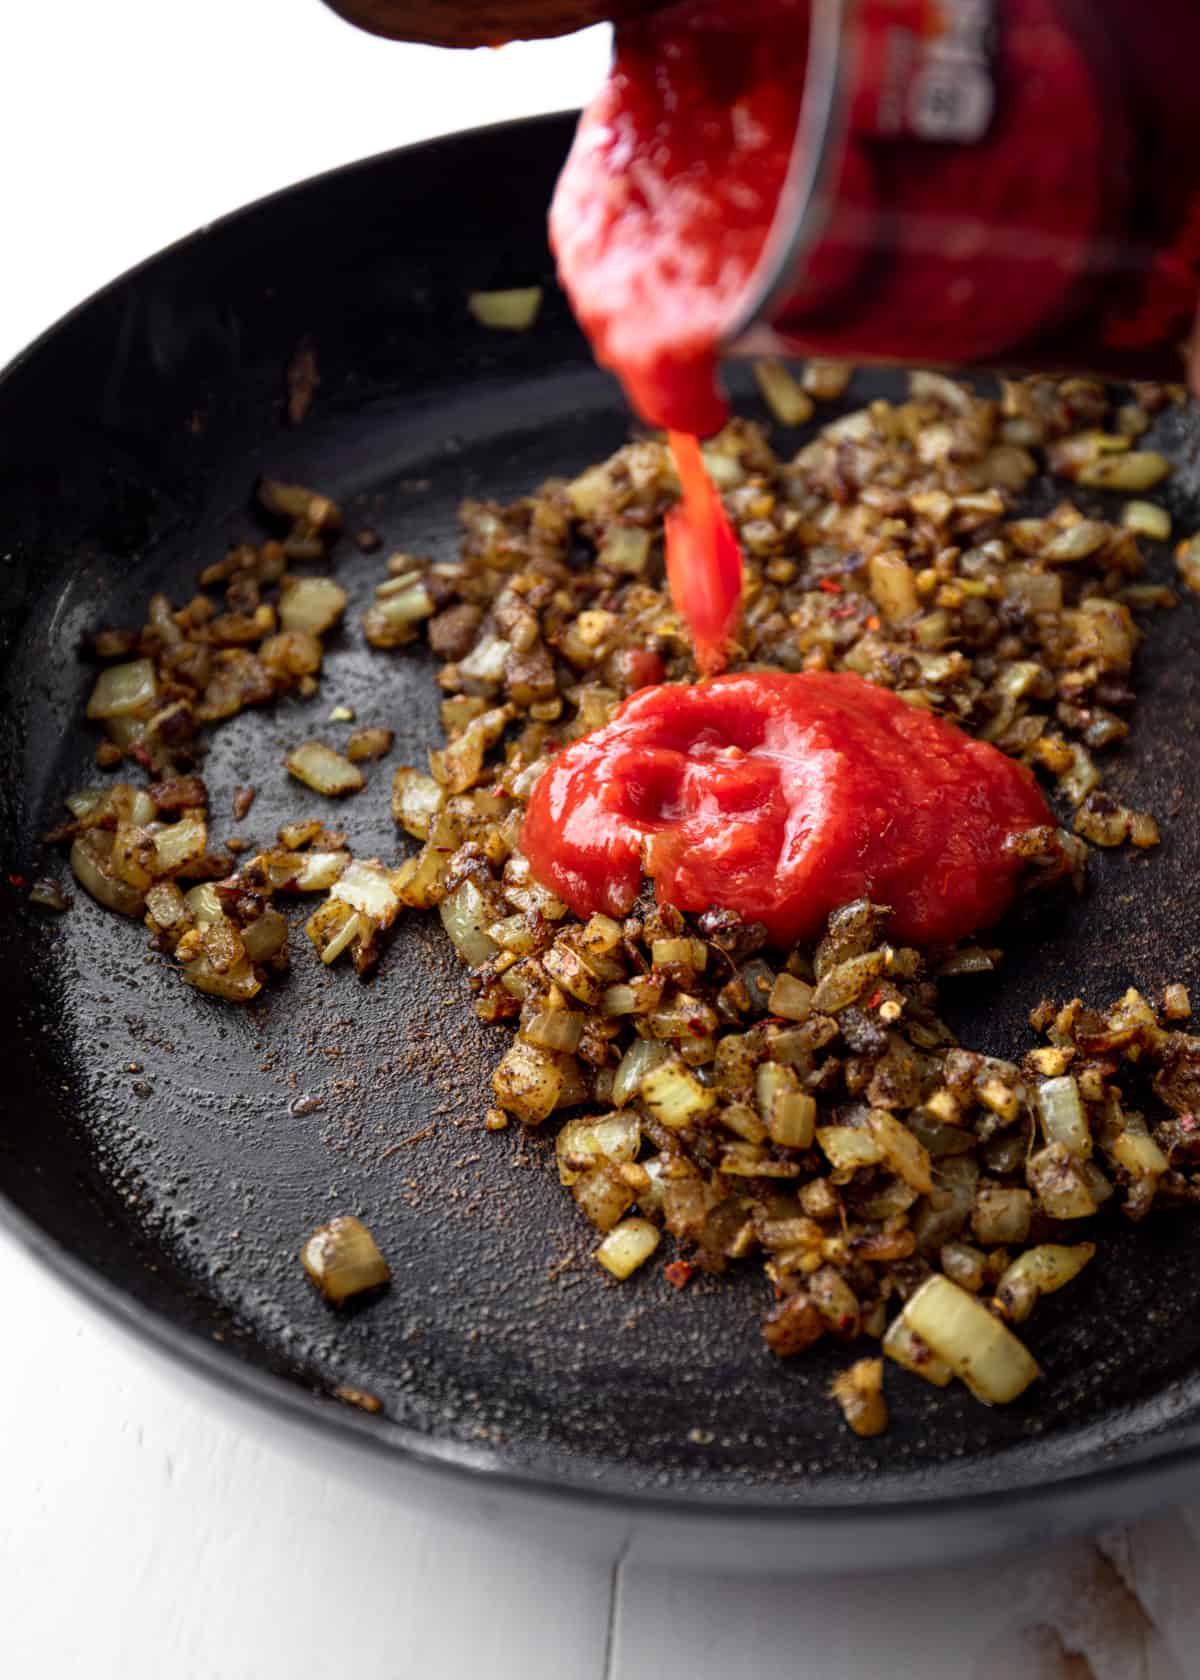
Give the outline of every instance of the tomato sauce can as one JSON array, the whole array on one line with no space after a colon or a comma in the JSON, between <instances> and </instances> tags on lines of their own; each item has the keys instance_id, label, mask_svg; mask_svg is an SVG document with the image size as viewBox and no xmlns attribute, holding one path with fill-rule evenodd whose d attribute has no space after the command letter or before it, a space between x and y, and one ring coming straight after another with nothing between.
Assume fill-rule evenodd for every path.
<instances>
[{"instance_id":1,"label":"tomato sauce can","mask_svg":"<svg viewBox=\"0 0 1200 1680\"><path fill-rule=\"evenodd\" d=\"M767 350L857 359L1089 371L1121 378L1180 379L1200 286L1200 101L1193 90L1200 61L1200 7L1195 0L812 0L804 92L793 158L763 253L724 348L757 354Z\"/></svg>"}]
</instances>

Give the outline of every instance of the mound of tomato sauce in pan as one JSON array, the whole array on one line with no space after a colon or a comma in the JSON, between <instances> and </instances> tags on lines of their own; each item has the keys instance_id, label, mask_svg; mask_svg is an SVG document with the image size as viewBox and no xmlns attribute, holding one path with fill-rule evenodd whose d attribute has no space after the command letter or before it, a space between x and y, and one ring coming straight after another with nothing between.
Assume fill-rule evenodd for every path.
<instances>
[{"instance_id":1,"label":"mound of tomato sauce in pan","mask_svg":"<svg viewBox=\"0 0 1200 1680\"><path fill-rule=\"evenodd\" d=\"M926 946L952 942L996 921L1013 897L1019 865L1009 843L1020 832L1054 822L1030 772L993 747L851 674L756 672L721 677L699 685L664 685L642 690L622 706L609 724L572 744L551 764L533 792L521 840L535 876L579 914L627 915L646 875L654 880L658 899L687 912L723 907L762 924L781 946L818 935L831 910L860 896L893 906L892 936Z\"/></svg>"}]
</instances>

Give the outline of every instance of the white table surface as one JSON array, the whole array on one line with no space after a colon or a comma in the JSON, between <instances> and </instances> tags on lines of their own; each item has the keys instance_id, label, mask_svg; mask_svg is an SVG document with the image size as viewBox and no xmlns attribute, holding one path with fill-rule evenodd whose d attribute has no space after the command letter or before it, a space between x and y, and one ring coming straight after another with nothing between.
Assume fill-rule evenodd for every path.
<instances>
[{"instance_id":1,"label":"white table surface","mask_svg":"<svg viewBox=\"0 0 1200 1680\"><path fill-rule=\"evenodd\" d=\"M996 1565L856 1582L730 1584L697 1576L652 1573L415 1512L389 1491L366 1492L239 1429L204 1391L156 1368L2 1239L5 1371L0 1400L0 1675L135 1680L260 1680L346 1672L365 1679L486 1675L489 1680L673 1680L779 1674L793 1680L857 1680L877 1674L926 1680L1180 1680L1200 1673L1200 1512L1165 1513L1127 1532ZM0 310L0 364L77 300L128 265L225 210L318 170L428 134L580 102L600 78L607 50L603 30L561 42L458 55L373 42L306 0L1 0L0 147L4 236Z\"/></svg>"}]
</instances>

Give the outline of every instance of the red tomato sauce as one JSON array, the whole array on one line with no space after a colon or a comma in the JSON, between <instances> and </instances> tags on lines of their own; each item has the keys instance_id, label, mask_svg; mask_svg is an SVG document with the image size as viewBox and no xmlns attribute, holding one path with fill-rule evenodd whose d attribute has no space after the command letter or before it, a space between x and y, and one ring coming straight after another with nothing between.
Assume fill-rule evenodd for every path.
<instances>
[{"instance_id":1,"label":"red tomato sauce","mask_svg":"<svg viewBox=\"0 0 1200 1680\"><path fill-rule=\"evenodd\" d=\"M729 675L698 685L662 685L634 694L607 725L570 745L552 762L533 791L521 840L535 877L579 914L628 915L646 875L654 880L658 900L692 912L721 907L763 924L780 946L815 936L836 907L863 895L892 906L894 937L926 946L952 942L996 921L1013 898L1019 865L1008 844L1021 831L1055 821L1030 772L1000 751L852 674L758 672Z\"/></svg>"},{"instance_id":2,"label":"red tomato sauce","mask_svg":"<svg viewBox=\"0 0 1200 1680\"><path fill-rule=\"evenodd\" d=\"M705 467L698 441L692 434L669 433L669 441L682 487L681 503L664 516L666 574L673 603L689 628L701 676L712 676L724 670L739 618L743 578L742 558L733 526Z\"/></svg>"},{"instance_id":3,"label":"red tomato sauce","mask_svg":"<svg viewBox=\"0 0 1200 1680\"><path fill-rule=\"evenodd\" d=\"M611 77L582 117L551 208L550 229L561 277L598 360L618 373L635 408L649 423L703 435L720 428L727 408L715 385L714 348L736 310L764 241L787 169L806 63L808 0L701 0L622 27Z\"/></svg>"}]
</instances>

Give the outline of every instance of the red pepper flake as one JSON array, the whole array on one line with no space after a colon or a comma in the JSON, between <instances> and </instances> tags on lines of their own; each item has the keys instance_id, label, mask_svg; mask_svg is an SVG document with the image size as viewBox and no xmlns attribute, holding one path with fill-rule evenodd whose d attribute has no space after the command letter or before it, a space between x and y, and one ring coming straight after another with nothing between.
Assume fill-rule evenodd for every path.
<instances>
[{"instance_id":1,"label":"red pepper flake","mask_svg":"<svg viewBox=\"0 0 1200 1680\"><path fill-rule=\"evenodd\" d=\"M677 1289L682 1289L690 1280L697 1268L692 1262L677 1260L667 1264L662 1271L667 1282Z\"/></svg>"},{"instance_id":2,"label":"red pepper flake","mask_svg":"<svg viewBox=\"0 0 1200 1680\"><path fill-rule=\"evenodd\" d=\"M870 1010L876 1008L879 1004L881 1000L882 994L880 989L876 988L869 1000L867 1006Z\"/></svg>"},{"instance_id":3,"label":"red pepper flake","mask_svg":"<svg viewBox=\"0 0 1200 1680\"><path fill-rule=\"evenodd\" d=\"M839 594L843 593L843 585L831 577L821 578L819 584L819 588L823 591L829 594Z\"/></svg>"}]
</instances>

